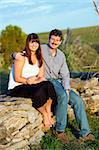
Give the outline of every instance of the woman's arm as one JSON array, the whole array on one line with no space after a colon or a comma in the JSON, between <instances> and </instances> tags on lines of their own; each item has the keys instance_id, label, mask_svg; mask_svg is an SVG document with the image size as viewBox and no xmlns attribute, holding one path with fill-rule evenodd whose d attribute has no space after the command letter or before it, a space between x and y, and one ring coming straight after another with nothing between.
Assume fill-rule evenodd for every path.
<instances>
[{"instance_id":1,"label":"woman's arm","mask_svg":"<svg viewBox=\"0 0 99 150\"><path fill-rule=\"evenodd\" d=\"M27 78L22 77L22 70L24 65L25 59L25 57L23 56L19 57L21 58L15 59L14 64L14 79L15 81L20 83L27 84Z\"/></svg>"},{"instance_id":2,"label":"woman's arm","mask_svg":"<svg viewBox=\"0 0 99 150\"><path fill-rule=\"evenodd\" d=\"M39 70L38 78L44 78L45 74L44 61L43 63Z\"/></svg>"},{"instance_id":3,"label":"woman's arm","mask_svg":"<svg viewBox=\"0 0 99 150\"><path fill-rule=\"evenodd\" d=\"M38 76L37 81L41 81L39 82L44 81L47 80L45 78L45 74L44 61L40 69Z\"/></svg>"},{"instance_id":4,"label":"woman's arm","mask_svg":"<svg viewBox=\"0 0 99 150\"><path fill-rule=\"evenodd\" d=\"M42 66L40 68L39 73L37 77L31 77L27 79L27 83L30 84L35 84L39 83L43 81L47 81L46 80L44 76L44 64L42 64Z\"/></svg>"}]
</instances>

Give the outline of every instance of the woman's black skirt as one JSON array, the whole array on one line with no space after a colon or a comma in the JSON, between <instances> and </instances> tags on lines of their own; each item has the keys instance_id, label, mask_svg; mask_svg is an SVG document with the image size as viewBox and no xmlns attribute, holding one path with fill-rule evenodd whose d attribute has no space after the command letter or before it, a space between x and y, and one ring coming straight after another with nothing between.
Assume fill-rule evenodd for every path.
<instances>
[{"instance_id":1,"label":"woman's black skirt","mask_svg":"<svg viewBox=\"0 0 99 150\"><path fill-rule=\"evenodd\" d=\"M52 100L52 104L55 104L56 102L56 95L55 90L53 84L49 81L45 81L35 84L29 85L25 85L25 84L17 86L13 89L9 90L9 95L14 97L18 97L31 98L33 103L33 107L37 108L41 107L46 103L49 98L53 99Z\"/></svg>"}]
</instances>

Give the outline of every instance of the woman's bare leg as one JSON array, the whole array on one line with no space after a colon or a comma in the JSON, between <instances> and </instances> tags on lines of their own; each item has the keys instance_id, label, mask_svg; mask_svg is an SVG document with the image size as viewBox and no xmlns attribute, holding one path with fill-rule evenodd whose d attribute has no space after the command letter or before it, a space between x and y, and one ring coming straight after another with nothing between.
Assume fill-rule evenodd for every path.
<instances>
[{"instance_id":1,"label":"woman's bare leg","mask_svg":"<svg viewBox=\"0 0 99 150\"><path fill-rule=\"evenodd\" d=\"M52 116L53 116L53 115L51 111L52 99L49 98L47 102L45 108L46 106L46 109L50 123L52 126L55 122L55 118L54 120Z\"/></svg>"},{"instance_id":2,"label":"woman's bare leg","mask_svg":"<svg viewBox=\"0 0 99 150\"><path fill-rule=\"evenodd\" d=\"M43 116L43 121L46 128L50 128L50 123L47 111L46 112L46 107L45 106L47 105L45 105L39 108L38 109Z\"/></svg>"}]
</instances>

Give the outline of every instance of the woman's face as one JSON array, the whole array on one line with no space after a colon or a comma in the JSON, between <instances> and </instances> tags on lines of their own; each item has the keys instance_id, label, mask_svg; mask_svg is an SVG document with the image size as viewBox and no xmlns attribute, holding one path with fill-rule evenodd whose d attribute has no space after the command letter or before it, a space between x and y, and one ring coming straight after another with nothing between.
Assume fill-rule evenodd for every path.
<instances>
[{"instance_id":1,"label":"woman's face","mask_svg":"<svg viewBox=\"0 0 99 150\"><path fill-rule=\"evenodd\" d=\"M32 52L36 52L37 48L38 50L39 45L40 44L36 42L31 40L29 43L29 48L31 51Z\"/></svg>"}]
</instances>

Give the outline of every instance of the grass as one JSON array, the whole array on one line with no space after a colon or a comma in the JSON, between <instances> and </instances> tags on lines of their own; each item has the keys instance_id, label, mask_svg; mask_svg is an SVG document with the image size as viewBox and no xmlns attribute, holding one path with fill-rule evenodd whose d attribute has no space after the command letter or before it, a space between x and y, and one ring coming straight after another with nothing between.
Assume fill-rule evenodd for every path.
<instances>
[{"instance_id":1,"label":"grass","mask_svg":"<svg viewBox=\"0 0 99 150\"><path fill-rule=\"evenodd\" d=\"M99 26L90 26L92 27L79 28L75 29L71 29L72 33L72 35L73 39L74 39L79 36L81 37L82 41L86 43L86 44L93 45L94 44L95 45L99 45ZM40 38L41 43L47 43L48 39L49 32L43 32L45 33L40 33L38 34ZM66 33L66 29L64 29L63 32L64 35Z\"/></svg>"},{"instance_id":2,"label":"grass","mask_svg":"<svg viewBox=\"0 0 99 150\"><path fill-rule=\"evenodd\" d=\"M57 138L53 136L51 130L43 137L41 142L40 145L37 146L33 145L35 146L31 145L30 148L30 150L98 150L99 148L99 119L96 115L92 116L91 117L88 113L88 118L91 129L93 133L94 134L97 141L89 142L91 141L85 142L85 143L81 145L77 144L77 140L76 136L77 132L76 130L78 127L75 120L73 121L69 120L66 130L67 131L65 131L69 139L69 143L64 145L64 144L61 143Z\"/></svg>"},{"instance_id":3,"label":"grass","mask_svg":"<svg viewBox=\"0 0 99 150\"><path fill-rule=\"evenodd\" d=\"M78 36L79 36L83 39L81 40L87 44L92 44L90 45L97 44L99 45L98 34L99 36L99 26L91 26L93 27L89 27L74 29L73 32L73 39L74 39Z\"/></svg>"}]
</instances>

